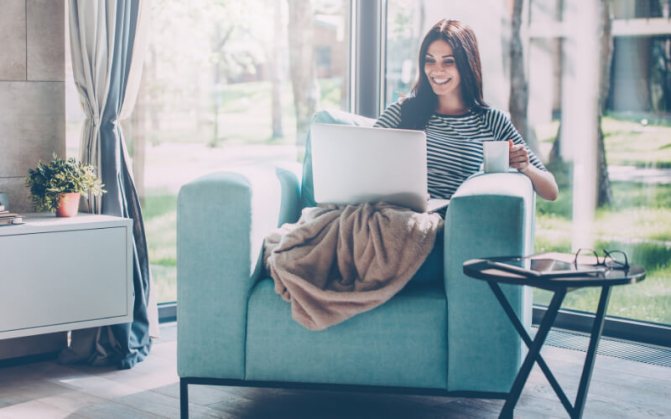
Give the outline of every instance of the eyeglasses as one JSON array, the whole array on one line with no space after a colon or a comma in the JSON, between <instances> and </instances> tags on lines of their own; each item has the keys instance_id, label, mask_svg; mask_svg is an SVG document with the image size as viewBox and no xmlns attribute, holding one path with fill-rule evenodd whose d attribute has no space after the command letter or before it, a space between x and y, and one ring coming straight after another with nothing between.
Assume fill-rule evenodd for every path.
<instances>
[{"instance_id":1,"label":"eyeglasses","mask_svg":"<svg viewBox=\"0 0 671 419\"><path fill-rule=\"evenodd\" d=\"M604 256L600 257L596 250L583 248L580 248L575 254L574 265L589 265L604 266L613 269L628 269L629 265L628 258L625 252L618 250L608 250L602 249Z\"/></svg>"}]
</instances>

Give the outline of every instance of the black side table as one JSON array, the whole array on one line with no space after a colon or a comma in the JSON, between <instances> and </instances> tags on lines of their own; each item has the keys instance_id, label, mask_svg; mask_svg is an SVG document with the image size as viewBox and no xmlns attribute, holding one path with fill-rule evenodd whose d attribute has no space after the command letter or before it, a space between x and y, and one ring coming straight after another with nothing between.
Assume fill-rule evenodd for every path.
<instances>
[{"instance_id":1,"label":"black side table","mask_svg":"<svg viewBox=\"0 0 671 419\"><path fill-rule=\"evenodd\" d=\"M499 417L504 418L511 418L524 386L536 361L571 418L581 418L583 412L594 364L595 355L602 332L606 312L612 286L623 285L642 281L645 277L645 271L641 266L631 265L627 270L613 269L597 275L554 278L535 278L494 268L484 259L474 259L464 262L463 271L467 276L486 281L517 331L529 349L528 353L515 379ZM575 403L571 403L539 352L555 320L561 305L567 292L584 287L602 287L597 310L591 332L589 345L585 360ZM543 289L553 292L552 300L540 324L535 338L532 340L500 288L500 283L529 286ZM498 258L491 258L487 260L495 260Z\"/></svg>"}]
</instances>

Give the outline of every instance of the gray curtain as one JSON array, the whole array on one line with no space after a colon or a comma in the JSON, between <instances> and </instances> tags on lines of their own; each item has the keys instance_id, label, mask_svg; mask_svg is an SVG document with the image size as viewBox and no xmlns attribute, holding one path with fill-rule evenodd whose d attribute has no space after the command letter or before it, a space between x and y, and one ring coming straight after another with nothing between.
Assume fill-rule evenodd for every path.
<instances>
[{"instance_id":1,"label":"gray curtain","mask_svg":"<svg viewBox=\"0 0 671 419\"><path fill-rule=\"evenodd\" d=\"M116 325L73 332L71 346L61 353L60 360L65 363L86 362L95 365L115 365L121 369L130 368L149 354L151 346L150 328L157 329L156 307L149 299L151 278L142 212L130 168L130 162L120 121L132 111L141 75L143 48L143 0L69 0L69 19L73 72L75 81L86 117L82 134L81 161L96 165L107 193L100 197L89 196L86 203L90 212L133 218L133 253L134 323ZM95 280L95 271L90 274Z\"/></svg>"}]
</instances>

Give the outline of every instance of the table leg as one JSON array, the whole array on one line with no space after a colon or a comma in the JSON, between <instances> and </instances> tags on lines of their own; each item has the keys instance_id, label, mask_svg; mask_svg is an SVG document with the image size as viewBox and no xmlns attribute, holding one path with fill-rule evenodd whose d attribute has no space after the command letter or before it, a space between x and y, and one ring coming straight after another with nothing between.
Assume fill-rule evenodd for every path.
<instances>
[{"instance_id":1,"label":"table leg","mask_svg":"<svg viewBox=\"0 0 671 419\"><path fill-rule=\"evenodd\" d=\"M501 412L500 418L509 418L513 416L513 412L533 366L537 360L542 346L555 320L562 302L566 294L566 289L560 289L555 291L548 309L543 318L527 355L515 379L512 387Z\"/></svg>"},{"instance_id":2,"label":"table leg","mask_svg":"<svg viewBox=\"0 0 671 419\"><path fill-rule=\"evenodd\" d=\"M578 418L582 417L587 394L589 387L593 370L595 358L600 338L602 334L604 322L610 295L610 286L604 286L602 288L598 307L592 328L588 350L586 356L575 404L572 416L574 418Z\"/></svg>"},{"instance_id":3,"label":"table leg","mask_svg":"<svg viewBox=\"0 0 671 419\"><path fill-rule=\"evenodd\" d=\"M531 348L532 340L528 333L502 291L498 283L492 282L487 282L504 310L524 342L528 348ZM552 373L549 367L540 353L537 355L537 362L542 371L566 410L570 412L573 410L573 406L558 382Z\"/></svg>"}]
</instances>

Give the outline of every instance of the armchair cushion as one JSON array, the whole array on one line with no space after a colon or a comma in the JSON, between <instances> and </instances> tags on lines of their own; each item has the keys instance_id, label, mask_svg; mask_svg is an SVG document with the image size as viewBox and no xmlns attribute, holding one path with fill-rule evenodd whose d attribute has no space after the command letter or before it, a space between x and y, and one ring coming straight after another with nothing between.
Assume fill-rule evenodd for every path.
<instances>
[{"instance_id":1,"label":"armchair cushion","mask_svg":"<svg viewBox=\"0 0 671 419\"><path fill-rule=\"evenodd\" d=\"M274 293L272 279L265 279L258 282L250 297L248 308L246 380L365 385L376 385L429 388L447 388L447 308L443 290L438 288L424 288L406 289L384 304L323 331L309 331L291 319L291 307Z\"/></svg>"}]
</instances>

